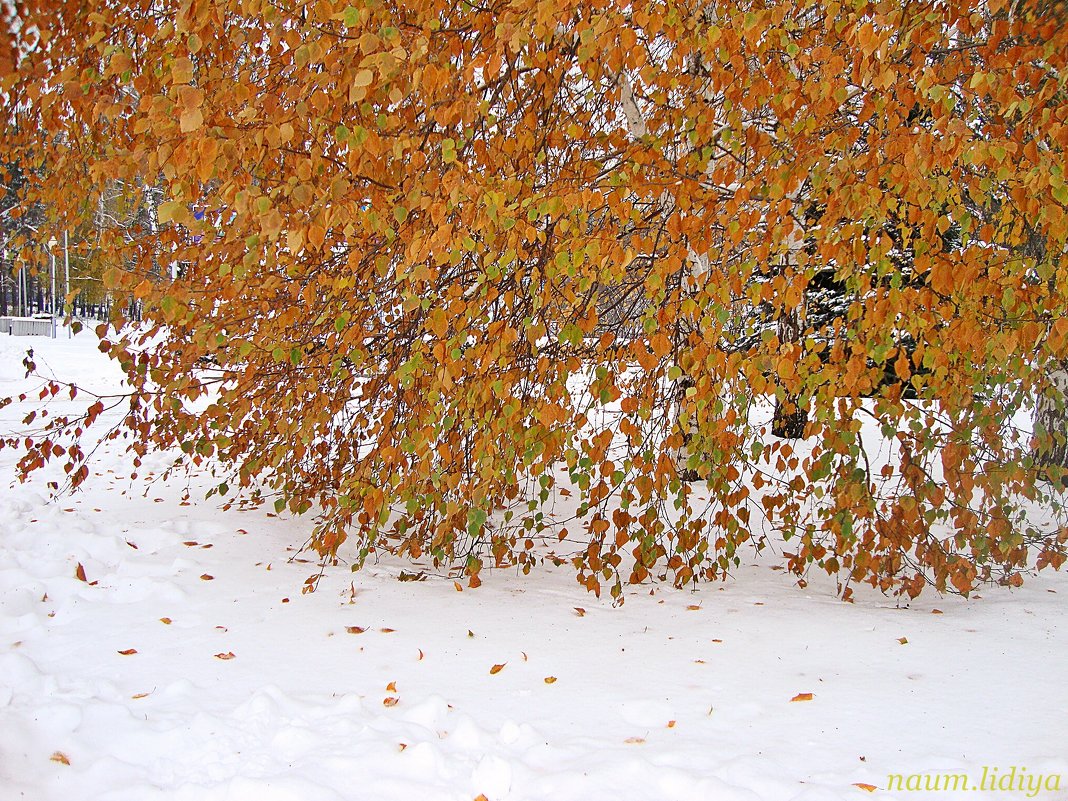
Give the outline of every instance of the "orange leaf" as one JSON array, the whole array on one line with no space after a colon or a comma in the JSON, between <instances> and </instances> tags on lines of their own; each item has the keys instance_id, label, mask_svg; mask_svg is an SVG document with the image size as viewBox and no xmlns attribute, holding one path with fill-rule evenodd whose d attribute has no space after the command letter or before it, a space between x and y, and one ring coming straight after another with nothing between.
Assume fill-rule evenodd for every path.
<instances>
[{"instance_id":1,"label":"orange leaf","mask_svg":"<svg viewBox=\"0 0 1068 801\"><path fill-rule=\"evenodd\" d=\"M173 621L168 617L162 617L158 620L166 625L170 625Z\"/></svg>"},{"instance_id":2,"label":"orange leaf","mask_svg":"<svg viewBox=\"0 0 1068 801\"><path fill-rule=\"evenodd\" d=\"M207 574L202 574L200 577L202 580L209 581L214 579L213 575Z\"/></svg>"},{"instance_id":3,"label":"orange leaf","mask_svg":"<svg viewBox=\"0 0 1068 801\"><path fill-rule=\"evenodd\" d=\"M397 692L396 681L391 681L386 687L387 692Z\"/></svg>"},{"instance_id":4,"label":"orange leaf","mask_svg":"<svg viewBox=\"0 0 1068 801\"><path fill-rule=\"evenodd\" d=\"M902 638L898 638L898 642L903 645L908 643L908 639L905 637L900 637Z\"/></svg>"},{"instance_id":5,"label":"orange leaf","mask_svg":"<svg viewBox=\"0 0 1068 801\"><path fill-rule=\"evenodd\" d=\"M813 700L813 693L809 692L800 693L791 698L791 702L809 701Z\"/></svg>"},{"instance_id":6,"label":"orange leaf","mask_svg":"<svg viewBox=\"0 0 1068 801\"><path fill-rule=\"evenodd\" d=\"M75 573L76 578L81 581L87 582L86 574L84 568L81 563L77 563Z\"/></svg>"},{"instance_id":7,"label":"orange leaf","mask_svg":"<svg viewBox=\"0 0 1068 801\"><path fill-rule=\"evenodd\" d=\"M235 654L232 652L228 652L224 653L218 653L213 656L221 660L230 660L235 658Z\"/></svg>"},{"instance_id":8,"label":"orange leaf","mask_svg":"<svg viewBox=\"0 0 1068 801\"><path fill-rule=\"evenodd\" d=\"M497 664L493 665L489 671L490 675L494 675L500 672L504 668L507 663L503 663L501 664Z\"/></svg>"},{"instance_id":9,"label":"orange leaf","mask_svg":"<svg viewBox=\"0 0 1068 801\"><path fill-rule=\"evenodd\" d=\"M348 626L344 628L348 634L361 634L365 632L367 628L356 626Z\"/></svg>"},{"instance_id":10,"label":"orange leaf","mask_svg":"<svg viewBox=\"0 0 1068 801\"><path fill-rule=\"evenodd\" d=\"M70 764L69 758L61 752L57 751L51 755L50 760L56 762L69 766Z\"/></svg>"},{"instance_id":11,"label":"orange leaf","mask_svg":"<svg viewBox=\"0 0 1068 801\"><path fill-rule=\"evenodd\" d=\"M137 653L136 649L132 648L118 651L119 654L129 656L127 655L132 655Z\"/></svg>"},{"instance_id":12,"label":"orange leaf","mask_svg":"<svg viewBox=\"0 0 1068 801\"><path fill-rule=\"evenodd\" d=\"M873 785L865 783L853 783L853 787L854 786L867 792L871 793L875 792L878 788Z\"/></svg>"},{"instance_id":13,"label":"orange leaf","mask_svg":"<svg viewBox=\"0 0 1068 801\"><path fill-rule=\"evenodd\" d=\"M582 617L586 615L586 610L583 608L579 607L575 607L574 610L579 617Z\"/></svg>"},{"instance_id":14,"label":"orange leaf","mask_svg":"<svg viewBox=\"0 0 1068 801\"><path fill-rule=\"evenodd\" d=\"M454 586L454 587L457 592L461 592L463 591L463 587L462 586L459 582L455 581L453 582Z\"/></svg>"},{"instance_id":15,"label":"orange leaf","mask_svg":"<svg viewBox=\"0 0 1068 801\"><path fill-rule=\"evenodd\" d=\"M399 699L395 697L387 697L383 699L383 705L387 707L391 707L395 706L399 703Z\"/></svg>"},{"instance_id":16,"label":"orange leaf","mask_svg":"<svg viewBox=\"0 0 1068 801\"><path fill-rule=\"evenodd\" d=\"M552 684L556 682L557 681L557 677L553 676L548 676L544 678L544 683L548 684Z\"/></svg>"}]
</instances>

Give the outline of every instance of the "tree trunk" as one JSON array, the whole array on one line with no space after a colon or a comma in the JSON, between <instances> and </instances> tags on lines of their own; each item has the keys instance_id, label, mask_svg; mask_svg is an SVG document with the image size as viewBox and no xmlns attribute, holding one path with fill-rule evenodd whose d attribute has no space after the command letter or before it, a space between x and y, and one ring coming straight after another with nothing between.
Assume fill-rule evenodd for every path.
<instances>
[{"instance_id":1,"label":"tree trunk","mask_svg":"<svg viewBox=\"0 0 1068 801\"><path fill-rule=\"evenodd\" d=\"M1051 478L1058 477L1062 485L1068 486L1068 464L1068 361L1056 365L1049 375L1049 388L1038 396L1035 412L1035 432L1037 439L1034 451L1034 458L1037 465L1042 468L1046 468Z\"/></svg>"},{"instance_id":2,"label":"tree trunk","mask_svg":"<svg viewBox=\"0 0 1068 801\"><path fill-rule=\"evenodd\" d=\"M788 393L782 400L777 397L772 426L772 434L778 438L795 439L803 438L808 420L808 409L802 405L799 397ZM802 320L800 308L795 308L784 313L778 320L778 338L781 343L798 343L801 339Z\"/></svg>"}]
</instances>

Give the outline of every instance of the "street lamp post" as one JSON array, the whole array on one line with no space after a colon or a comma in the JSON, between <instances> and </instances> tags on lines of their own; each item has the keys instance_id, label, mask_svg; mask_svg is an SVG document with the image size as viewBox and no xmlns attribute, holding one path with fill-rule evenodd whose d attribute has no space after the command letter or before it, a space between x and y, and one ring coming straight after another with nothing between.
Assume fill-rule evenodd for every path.
<instances>
[{"instance_id":1,"label":"street lamp post","mask_svg":"<svg viewBox=\"0 0 1068 801\"><path fill-rule=\"evenodd\" d=\"M56 329L55 275L55 258L54 249L58 243L54 236L49 239L48 245L50 260L50 280L51 284L50 299L51 329L51 335L54 340L57 334Z\"/></svg>"},{"instance_id":2,"label":"street lamp post","mask_svg":"<svg viewBox=\"0 0 1068 801\"><path fill-rule=\"evenodd\" d=\"M64 311L66 311L66 300L70 294L69 254L69 244L68 231L64 229L64 266L65 270L64 303ZM68 338L71 339L73 332L73 326L68 326Z\"/></svg>"}]
</instances>

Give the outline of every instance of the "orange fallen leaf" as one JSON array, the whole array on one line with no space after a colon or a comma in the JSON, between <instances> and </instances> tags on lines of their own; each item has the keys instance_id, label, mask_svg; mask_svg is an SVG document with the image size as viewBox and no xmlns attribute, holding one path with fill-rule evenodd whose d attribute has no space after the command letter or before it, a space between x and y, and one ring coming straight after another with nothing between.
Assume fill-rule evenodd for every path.
<instances>
[{"instance_id":1,"label":"orange fallen leaf","mask_svg":"<svg viewBox=\"0 0 1068 801\"><path fill-rule=\"evenodd\" d=\"M800 693L791 698L791 702L809 701L813 700L813 693L809 692Z\"/></svg>"},{"instance_id":2,"label":"orange fallen leaf","mask_svg":"<svg viewBox=\"0 0 1068 801\"><path fill-rule=\"evenodd\" d=\"M521 652L523 659L524 662L528 661L528 657L526 653L526 652L521 651Z\"/></svg>"},{"instance_id":3,"label":"orange fallen leaf","mask_svg":"<svg viewBox=\"0 0 1068 801\"><path fill-rule=\"evenodd\" d=\"M75 572L75 576L79 581L87 582L87 577L83 565L79 562L76 566Z\"/></svg>"},{"instance_id":4,"label":"orange fallen leaf","mask_svg":"<svg viewBox=\"0 0 1068 801\"><path fill-rule=\"evenodd\" d=\"M472 800L474 801L489 801L489 799L483 794L481 793Z\"/></svg>"},{"instance_id":5,"label":"orange fallen leaf","mask_svg":"<svg viewBox=\"0 0 1068 801\"><path fill-rule=\"evenodd\" d=\"M455 581L453 582L454 586L454 587L457 592L461 592L463 591L463 587L462 586L459 582Z\"/></svg>"},{"instance_id":6,"label":"orange fallen leaf","mask_svg":"<svg viewBox=\"0 0 1068 801\"><path fill-rule=\"evenodd\" d=\"M420 649L418 649L419 657L418 655L418 660L423 660L424 656L424 652Z\"/></svg>"},{"instance_id":7,"label":"orange fallen leaf","mask_svg":"<svg viewBox=\"0 0 1068 801\"><path fill-rule=\"evenodd\" d=\"M158 620L166 625L170 625L173 621L168 617L162 617Z\"/></svg>"},{"instance_id":8,"label":"orange fallen leaf","mask_svg":"<svg viewBox=\"0 0 1068 801\"><path fill-rule=\"evenodd\" d=\"M386 687L387 692L397 692L397 687L395 681L391 681Z\"/></svg>"},{"instance_id":9,"label":"orange fallen leaf","mask_svg":"<svg viewBox=\"0 0 1068 801\"><path fill-rule=\"evenodd\" d=\"M137 653L137 649L129 648L131 649L119 650L118 653L122 655L132 655Z\"/></svg>"},{"instance_id":10,"label":"orange fallen leaf","mask_svg":"<svg viewBox=\"0 0 1068 801\"><path fill-rule=\"evenodd\" d=\"M70 764L69 758L61 752L57 751L51 755L50 760L56 762L69 766Z\"/></svg>"},{"instance_id":11,"label":"orange fallen leaf","mask_svg":"<svg viewBox=\"0 0 1068 801\"><path fill-rule=\"evenodd\" d=\"M182 544L188 547L190 547L197 546L199 543L195 541L184 541Z\"/></svg>"},{"instance_id":12,"label":"orange fallen leaf","mask_svg":"<svg viewBox=\"0 0 1068 801\"><path fill-rule=\"evenodd\" d=\"M395 706L399 703L399 699L395 697L387 697L383 699L383 705L387 707L391 707Z\"/></svg>"},{"instance_id":13,"label":"orange fallen leaf","mask_svg":"<svg viewBox=\"0 0 1068 801\"><path fill-rule=\"evenodd\" d=\"M207 574L202 574L200 577L202 580L209 581L214 579L213 575Z\"/></svg>"},{"instance_id":14,"label":"orange fallen leaf","mask_svg":"<svg viewBox=\"0 0 1068 801\"><path fill-rule=\"evenodd\" d=\"M490 675L494 675L500 672L504 668L507 663L503 663L501 664L497 664L493 665L489 671Z\"/></svg>"},{"instance_id":15,"label":"orange fallen leaf","mask_svg":"<svg viewBox=\"0 0 1068 801\"><path fill-rule=\"evenodd\" d=\"M702 607L700 605L692 604L685 607L690 611L697 611L701 610Z\"/></svg>"},{"instance_id":16,"label":"orange fallen leaf","mask_svg":"<svg viewBox=\"0 0 1068 801\"><path fill-rule=\"evenodd\" d=\"M138 693L131 696L132 700L137 700L142 699L149 696L151 694L147 692L141 692L143 693Z\"/></svg>"},{"instance_id":17,"label":"orange fallen leaf","mask_svg":"<svg viewBox=\"0 0 1068 801\"><path fill-rule=\"evenodd\" d=\"M676 721L674 720L670 720L667 724L666 728L674 728L676 725Z\"/></svg>"},{"instance_id":18,"label":"orange fallen leaf","mask_svg":"<svg viewBox=\"0 0 1068 801\"><path fill-rule=\"evenodd\" d=\"M722 639L715 638L711 640L714 643L721 643L723 642Z\"/></svg>"},{"instance_id":19,"label":"orange fallen leaf","mask_svg":"<svg viewBox=\"0 0 1068 801\"><path fill-rule=\"evenodd\" d=\"M398 749L399 751L403 751L408 747L406 743L400 742L402 743L398 743Z\"/></svg>"},{"instance_id":20,"label":"orange fallen leaf","mask_svg":"<svg viewBox=\"0 0 1068 801\"><path fill-rule=\"evenodd\" d=\"M579 617L585 616L587 611L583 608L579 607L574 607L574 610Z\"/></svg>"},{"instance_id":21,"label":"orange fallen leaf","mask_svg":"<svg viewBox=\"0 0 1068 801\"><path fill-rule=\"evenodd\" d=\"M932 609L931 612L933 614L943 614L942 610L938 609Z\"/></svg>"},{"instance_id":22,"label":"orange fallen leaf","mask_svg":"<svg viewBox=\"0 0 1068 801\"><path fill-rule=\"evenodd\" d=\"M367 628L356 626L347 626L345 630L350 634L361 634L365 632Z\"/></svg>"},{"instance_id":23,"label":"orange fallen leaf","mask_svg":"<svg viewBox=\"0 0 1068 801\"><path fill-rule=\"evenodd\" d=\"M639 737L628 737L624 742L627 744L640 744L645 743L645 738Z\"/></svg>"},{"instance_id":24,"label":"orange fallen leaf","mask_svg":"<svg viewBox=\"0 0 1068 801\"><path fill-rule=\"evenodd\" d=\"M900 637L902 638L898 638L898 642L903 645L908 644L909 640L905 637Z\"/></svg>"},{"instance_id":25,"label":"orange fallen leaf","mask_svg":"<svg viewBox=\"0 0 1068 801\"><path fill-rule=\"evenodd\" d=\"M385 627L380 629L381 634L382 633L393 633L395 630L391 628Z\"/></svg>"},{"instance_id":26,"label":"orange fallen leaf","mask_svg":"<svg viewBox=\"0 0 1068 801\"><path fill-rule=\"evenodd\" d=\"M556 682L557 681L557 677L553 676L548 676L544 678L544 683L548 684L552 684Z\"/></svg>"},{"instance_id":27,"label":"orange fallen leaf","mask_svg":"<svg viewBox=\"0 0 1068 801\"><path fill-rule=\"evenodd\" d=\"M213 656L221 660L230 660L235 658L235 654L232 652L228 652L224 653L218 653Z\"/></svg>"},{"instance_id":28,"label":"orange fallen leaf","mask_svg":"<svg viewBox=\"0 0 1068 801\"><path fill-rule=\"evenodd\" d=\"M853 787L854 786L867 792L871 793L875 792L878 788L873 785L865 783L853 783Z\"/></svg>"}]
</instances>

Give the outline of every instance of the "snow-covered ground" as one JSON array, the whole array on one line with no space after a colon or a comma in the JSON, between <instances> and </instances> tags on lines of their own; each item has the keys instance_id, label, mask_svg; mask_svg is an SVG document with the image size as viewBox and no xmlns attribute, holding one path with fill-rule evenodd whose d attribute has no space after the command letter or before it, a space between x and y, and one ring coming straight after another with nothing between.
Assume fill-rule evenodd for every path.
<instances>
[{"instance_id":1,"label":"snow-covered ground","mask_svg":"<svg viewBox=\"0 0 1068 801\"><path fill-rule=\"evenodd\" d=\"M52 501L42 479L15 485L12 453L0 458L0 800L326 801L358 799L562 799L768 801L777 799L1068 798L1068 626L1065 621L1068 575L1045 572L1016 590L991 589L972 600L926 594L910 605L859 589L854 604L837 601L830 583L812 580L805 589L754 555L730 582L690 592L661 587L632 590L621 609L585 593L568 568L545 567L529 576L484 571L482 589L460 591L450 578L397 582L402 563L380 562L352 575L345 565L328 569L315 594L301 594L302 582L316 568L296 553L310 531L310 521L275 518L264 511L221 511L215 501L182 504L185 482L149 481L167 460L155 456L132 484L116 455L104 451L84 492ZM86 333L71 340L0 337L0 397L23 387L22 350L34 346L41 367L100 388L117 385L118 375ZM0 410L0 432L15 429L26 408ZM935 781L958 790L928 792Z\"/></svg>"}]
</instances>

